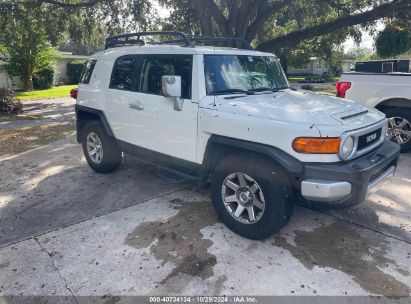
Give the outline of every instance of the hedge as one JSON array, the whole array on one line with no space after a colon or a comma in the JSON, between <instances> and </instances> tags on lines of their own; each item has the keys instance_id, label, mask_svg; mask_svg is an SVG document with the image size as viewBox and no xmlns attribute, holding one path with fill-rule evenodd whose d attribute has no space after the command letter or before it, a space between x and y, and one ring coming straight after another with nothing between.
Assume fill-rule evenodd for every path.
<instances>
[{"instance_id":1,"label":"hedge","mask_svg":"<svg viewBox=\"0 0 411 304\"><path fill-rule=\"evenodd\" d=\"M33 88L36 89L48 89L52 87L54 82L54 76L55 72L53 67L48 67L33 75Z\"/></svg>"},{"instance_id":2,"label":"hedge","mask_svg":"<svg viewBox=\"0 0 411 304\"><path fill-rule=\"evenodd\" d=\"M67 63L67 74L69 82L68 84L72 85L73 84L78 84L80 80L81 75L85 61L74 61L72 62Z\"/></svg>"}]
</instances>

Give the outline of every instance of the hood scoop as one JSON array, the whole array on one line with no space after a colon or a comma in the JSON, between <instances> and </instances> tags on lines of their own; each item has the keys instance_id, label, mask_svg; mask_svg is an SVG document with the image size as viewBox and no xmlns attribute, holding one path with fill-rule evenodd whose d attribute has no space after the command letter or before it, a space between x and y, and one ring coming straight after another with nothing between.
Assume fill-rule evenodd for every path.
<instances>
[{"instance_id":1,"label":"hood scoop","mask_svg":"<svg viewBox=\"0 0 411 304\"><path fill-rule=\"evenodd\" d=\"M363 115L368 113L368 110L366 110L359 112L355 113L340 117L341 120L346 120L359 116Z\"/></svg>"}]
</instances>

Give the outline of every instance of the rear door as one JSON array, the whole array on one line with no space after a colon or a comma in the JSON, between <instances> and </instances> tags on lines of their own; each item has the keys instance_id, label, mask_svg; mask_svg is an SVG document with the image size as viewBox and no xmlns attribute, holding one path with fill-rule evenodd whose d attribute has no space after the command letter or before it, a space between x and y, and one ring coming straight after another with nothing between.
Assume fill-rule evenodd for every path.
<instances>
[{"instance_id":1,"label":"rear door","mask_svg":"<svg viewBox=\"0 0 411 304\"><path fill-rule=\"evenodd\" d=\"M139 58L138 55L127 55L116 58L111 75L109 87L106 98L106 114L111 127L114 134L117 139L127 142L131 142L134 137L132 133L131 127L129 124L130 107L135 97L136 70Z\"/></svg>"},{"instance_id":2,"label":"rear door","mask_svg":"<svg viewBox=\"0 0 411 304\"><path fill-rule=\"evenodd\" d=\"M193 162L196 162L196 148L197 118L198 104L191 102L192 77L193 55L184 55L178 54L168 55L141 55L139 62L136 83L136 92L129 101L130 103L129 119L128 124L131 131L131 136L130 143L148 149ZM184 103L182 111L178 111L174 110L173 99L169 98L163 96L161 90L161 75L178 75L182 77L182 96Z\"/></svg>"}]
</instances>

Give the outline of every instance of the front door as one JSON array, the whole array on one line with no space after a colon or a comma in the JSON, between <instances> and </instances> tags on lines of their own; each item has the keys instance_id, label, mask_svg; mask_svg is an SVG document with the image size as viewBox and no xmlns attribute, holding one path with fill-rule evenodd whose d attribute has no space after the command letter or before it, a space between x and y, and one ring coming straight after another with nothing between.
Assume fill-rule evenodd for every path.
<instances>
[{"instance_id":1,"label":"front door","mask_svg":"<svg viewBox=\"0 0 411 304\"><path fill-rule=\"evenodd\" d=\"M192 75L193 55L143 55L140 57L136 83L136 93L133 93L133 97L130 101L129 122L132 136L131 143L138 146L188 161L196 162L196 154L197 114L199 104L191 102ZM173 99L164 97L161 92L161 77L164 75L179 75L182 79L182 97L184 101L182 112L174 110Z\"/></svg>"}]
</instances>

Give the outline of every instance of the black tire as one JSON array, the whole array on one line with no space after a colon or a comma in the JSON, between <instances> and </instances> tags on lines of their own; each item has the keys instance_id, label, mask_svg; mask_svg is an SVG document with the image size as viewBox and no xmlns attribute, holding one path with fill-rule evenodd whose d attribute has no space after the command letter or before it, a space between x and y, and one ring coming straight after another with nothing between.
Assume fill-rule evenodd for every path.
<instances>
[{"instance_id":1,"label":"black tire","mask_svg":"<svg viewBox=\"0 0 411 304\"><path fill-rule=\"evenodd\" d=\"M382 110L385 114L386 114L387 118L391 118L396 117L407 120L410 124L411 122L411 108L399 107L387 107ZM393 136L392 141L400 144L401 149L401 153L403 153L407 152L411 150L411 138L406 142L405 143L401 143L397 141L395 137L394 138ZM407 131L411 131L411 127L408 123L403 129L403 130Z\"/></svg>"},{"instance_id":2,"label":"black tire","mask_svg":"<svg viewBox=\"0 0 411 304\"><path fill-rule=\"evenodd\" d=\"M244 237L251 239L263 239L268 237L281 230L287 223L292 215L293 205L288 199L291 195L291 189L286 175L278 166L261 155L257 155L250 153L227 156L218 163L212 175L211 186L212 199L214 207L219 218L229 229ZM243 223L233 217L234 212L230 212L226 207L223 198L223 184L229 175L236 172L246 174L256 182L263 193L265 200L265 208L259 220L254 223ZM234 192L236 196L239 191ZM241 205L236 202L232 204Z\"/></svg>"},{"instance_id":3,"label":"black tire","mask_svg":"<svg viewBox=\"0 0 411 304\"><path fill-rule=\"evenodd\" d=\"M108 136L106 132L101 123L97 121L94 121L87 124L82 131L81 138L82 145L84 154L89 165L93 170L99 173L109 173L114 171L118 168L121 163L122 159L122 155L121 151L118 146L113 137ZM102 157L100 162L93 161L93 160L89 154L87 146L87 140L88 136L96 134L101 143L102 151Z\"/></svg>"}]
</instances>

